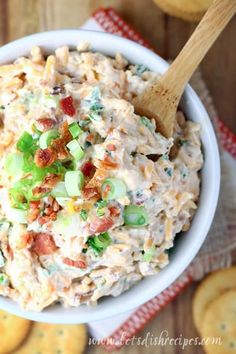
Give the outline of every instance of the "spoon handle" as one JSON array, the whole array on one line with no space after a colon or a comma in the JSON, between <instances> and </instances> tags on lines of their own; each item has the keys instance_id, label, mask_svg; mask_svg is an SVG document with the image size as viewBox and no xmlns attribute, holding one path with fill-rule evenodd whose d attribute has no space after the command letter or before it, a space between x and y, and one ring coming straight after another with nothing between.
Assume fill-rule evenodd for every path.
<instances>
[{"instance_id":1,"label":"spoon handle","mask_svg":"<svg viewBox=\"0 0 236 354\"><path fill-rule=\"evenodd\" d=\"M163 84L177 101L182 94L186 85L197 67L204 57L205 55L216 39L236 12L236 0L216 0L209 9L180 53L172 64L167 72L162 76L161 80Z\"/></svg>"}]
</instances>

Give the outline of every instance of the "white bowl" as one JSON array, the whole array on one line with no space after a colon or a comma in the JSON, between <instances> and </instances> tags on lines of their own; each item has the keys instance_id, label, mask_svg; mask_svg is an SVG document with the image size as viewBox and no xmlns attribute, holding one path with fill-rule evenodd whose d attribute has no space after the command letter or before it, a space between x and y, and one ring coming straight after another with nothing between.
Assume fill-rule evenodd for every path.
<instances>
[{"instance_id":1,"label":"white bowl","mask_svg":"<svg viewBox=\"0 0 236 354\"><path fill-rule=\"evenodd\" d=\"M202 103L192 88L188 86L185 91L181 104L184 112L190 120L200 123L202 128L201 135L204 157L204 166L201 173L201 194L198 208L189 231L182 234L177 243L171 256L170 264L157 275L147 277L126 292L117 297L107 297L100 301L96 307L88 307L84 305L77 308L71 308L65 309L58 305L49 308L40 313L23 311L16 303L9 299L0 297L0 308L20 316L34 320L55 323L78 323L89 322L103 319L126 312L142 304L161 292L177 279L194 258L206 237L216 209L219 192L220 178L220 169L219 154L215 134L208 115ZM36 45L42 47L47 54L53 51L59 46L68 45L73 48L81 41L91 42L92 50L99 51L107 55L113 56L118 52L122 53L130 63L136 64L141 63L147 66L152 70L163 74L169 66L166 62L153 52L129 40L109 34L98 32L79 30L62 30L35 34L12 42L0 48L0 64L11 62L20 56L28 55L31 48Z\"/></svg>"}]
</instances>

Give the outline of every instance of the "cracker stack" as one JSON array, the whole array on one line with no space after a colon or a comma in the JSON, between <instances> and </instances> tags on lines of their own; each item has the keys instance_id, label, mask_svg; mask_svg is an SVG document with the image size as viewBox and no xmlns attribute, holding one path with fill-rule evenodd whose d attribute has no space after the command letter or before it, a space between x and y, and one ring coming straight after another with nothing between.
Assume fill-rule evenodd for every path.
<instances>
[{"instance_id":1,"label":"cracker stack","mask_svg":"<svg viewBox=\"0 0 236 354\"><path fill-rule=\"evenodd\" d=\"M236 353L236 266L215 272L210 275L201 283L196 292L193 303L193 317L195 325L202 338L208 338L210 339L204 348L207 354L231 354ZM218 338L213 344L212 338Z\"/></svg>"},{"instance_id":2,"label":"cracker stack","mask_svg":"<svg viewBox=\"0 0 236 354\"><path fill-rule=\"evenodd\" d=\"M213 0L153 0L161 9L170 15L184 19L192 22L196 22L200 20L210 5L212 4Z\"/></svg>"}]
</instances>

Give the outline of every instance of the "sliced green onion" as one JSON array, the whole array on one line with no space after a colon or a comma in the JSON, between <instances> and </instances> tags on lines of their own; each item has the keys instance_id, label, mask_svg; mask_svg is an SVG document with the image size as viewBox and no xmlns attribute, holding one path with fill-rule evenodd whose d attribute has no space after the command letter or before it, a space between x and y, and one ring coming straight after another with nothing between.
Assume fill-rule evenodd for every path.
<instances>
[{"instance_id":1,"label":"sliced green onion","mask_svg":"<svg viewBox=\"0 0 236 354\"><path fill-rule=\"evenodd\" d=\"M82 172L80 171L67 171L65 175L65 187L67 192L69 196L80 196L81 194L81 190L83 186L84 182L84 176Z\"/></svg>"},{"instance_id":2,"label":"sliced green onion","mask_svg":"<svg viewBox=\"0 0 236 354\"><path fill-rule=\"evenodd\" d=\"M71 155L77 160L79 160L83 158L84 154L85 154L83 149L82 148L79 144L77 140L73 139L75 140L73 140L67 144L67 146L69 150Z\"/></svg>"},{"instance_id":3,"label":"sliced green onion","mask_svg":"<svg viewBox=\"0 0 236 354\"><path fill-rule=\"evenodd\" d=\"M7 216L10 221L22 224L27 224L27 211L15 208L10 208L8 211Z\"/></svg>"},{"instance_id":4,"label":"sliced green onion","mask_svg":"<svg viewBox=\"0 0 236 354\"><path fill-rule=\"evenodd\" d=\"M56 186L55 186L51 192L51 194L54 198L61 197L68 197L68 194L65 186L65 182L61 182L63 181L59 182L58 182Z\"/></svg>"},{"instance_id":5,"label":"sliced green onion","mask_svg":"<svg viewBox=\"0 0 236 354\"><path fill-rule=\"evenodd\" d=\"M75 123L70 124L68 128L73 138L76 138L83 133L83 131L79 126L78 124L74 122Z\"/></svg>"},{"instance_id":6,"label":"sliced green onion","mask_svg":"<svg viewBox=\"0 0 236 354\"><path fill-rule=\"evenodd\" d=\"M155 253L156 249L156 248L157 247L153 246L146 251L145 252L143 257L143 261L149 262L150 261L151 261Z\"/></svg>"},{"instance_id":7,"label":"sliced green onion","mask_svg":"<svg viewBox=\"0 0 236 354\"><path fill-rule=\"evenodd\" d=\"M116 178L108 178L110 179L106 179L102 185L102 198L105 200L110 200L124 197L126 195L126 191L127 191L125 183L120 179Z\"/></svg>"},{"instance_id":8,"label":"sliced green onion","mask_svg":"<svg viewBox=\"0 0 236 354\"><path fill-rule=\"evenodd\" d=\"M105 213L105 209L107 205L107 201L103 200L98 200L100 201L97 201L95 205L97 208L97 215L100 217L104 215Z\"/></svg>"},{"instance_id":9,"label":"sliced green onion","mask_svg":"<svg viewBox=\"0 0 236 354\"><path fill-rule=\"evenodd\" d=\"M92 236L88 238L87 243L93 250L96 254L98 254L105 250L111 243L112 241L108 233L107 232L103 232L105 233L102 233L97 236Z\"/></svg>"},{"instance_id":10,"label":"sliced green onion","mask_svg":"<svg viewBox=\"0 0 236 354\"><path fill-rule=\"evenodd\" d=\"M9 284L9 280L8 276L4 273L0 273L0 285L8 286Z\"/></svg>"},{"instance_id":11,"label":"sliced green onion","mask_svg":"<svg viewBox=\"0 0 236 354\"><path fill-rule=\"evenodd\" d=\"M26 152L30 150L33 144L33 137L29 133L25 131L18 141L17 144L17 149L22 152Z\"/></svg>"},{"instance_id":12,"label":"sliced green onion","mask_svg":"<svg viewBox=\"0 0 236 354\"><path fill-rule=\"evenodd\" d=\"M86 125L90 124L91 120L90 122L90 119L83 119L85 120L80 120L79 123L80 126L83 127L88 126Z\"/></svg>"},{"instance_id":13,"label":"sliced green onion","mask_svg":"<svg viewBox=\"0 0 236 354\"><path fill-rule=\"evenodd\" d=\"M102 118L100 114L96 112L92 112L88 114L90 115L89 116L90 120L96 121L100 121Z\"/></svg>"},{"instance_id":14,"label":"sliced green onion","mask_svg":"<svg viewBox=\"0 0 236 354\"><path fill-rule=\"evenodd\" d=\"M140 227L144 226L148 224L148 216L145 207L141 206L134 205L130 205L125 207L123 216L125 224L129 226Z\"/></svg>"},{"instance_id":15,"label":"sliced green onion","mask_svg":"<svg viewBox=\"0 0 236 354\"><path fill-rule=\"evenodd\" d=\"M23 173L22 172L22 171L24 163L23 155L19 153L14 153L7 155L4 166L5 170L9 176L17 176Z\"/></svg>"},{"instance_id":16,"label":"sliced green onion","mask_svg":"<svg viewBox=\"0 0 236 354\"><path fill-rule=\"evenodd\" d=\"M52 108L57 109L57 108L59 104L59 97L56 95L52 95L46 94L44 97L44 101L45 105L49 108Z\"/></svg>"},{"instance_id":17,"label":"sliced green onion","mask_svg":"<svg viewBox=\"0 0 236 354\"><path fill-rule=\"evenodd\" d=\"M84 209L83 208L80 212L80 216L83 221L86 221L88 217L88 212Z\"/></svg>"},{"instance_id":18,"label":"sliced green onion","mask_svg":"<svg viewBox=\"0 0 236 354\"><path fill-rule=\"evenodd\" d=\"M54 129L52 129L45 132L40 136L39 141L39 145L41 149L46 149L50 144L52 140L58 137L58 130Z\"/></svg>"}]
</instances>

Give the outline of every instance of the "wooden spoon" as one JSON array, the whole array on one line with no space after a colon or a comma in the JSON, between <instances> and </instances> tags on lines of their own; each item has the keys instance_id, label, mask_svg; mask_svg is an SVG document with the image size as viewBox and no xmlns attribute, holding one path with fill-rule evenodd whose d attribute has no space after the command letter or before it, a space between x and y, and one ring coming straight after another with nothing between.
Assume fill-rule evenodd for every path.
<instances>
[{"instance_id":1,"label":"wooden spoon","mask_svg":"<svg viewBox=\"0 0 236 354\"><path fill-rule=\"evenodd\" d=\"M144 115L150 118L155 118L157 125L157 130L167 138L172 137L177 108L185 87L197 67L204 57L207 52L235 13L236 11L236 0L215 0L182 50L165 74L156 82L142 94L136 97L133 101L136 113L140 115Z\"/></svg>"}]
</instances>

